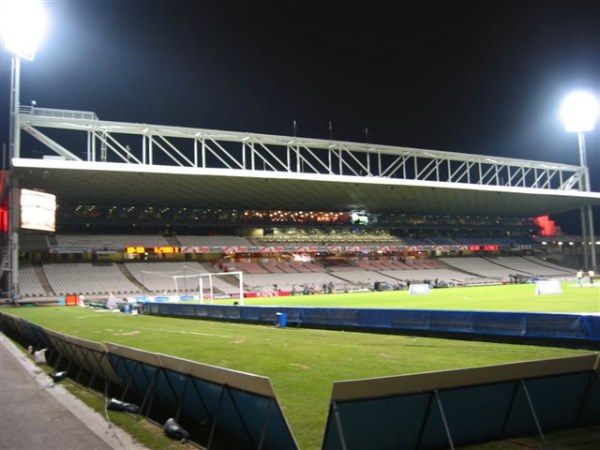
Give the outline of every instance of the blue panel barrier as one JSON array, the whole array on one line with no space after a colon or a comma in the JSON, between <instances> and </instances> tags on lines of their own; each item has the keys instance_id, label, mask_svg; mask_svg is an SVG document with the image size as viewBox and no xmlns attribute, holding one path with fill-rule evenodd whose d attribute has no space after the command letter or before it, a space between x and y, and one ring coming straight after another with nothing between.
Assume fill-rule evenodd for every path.
<instances>
[{"instance_id":1,"label":"blue panel barrier","mask_svg":"<svg viewBox=\"0 0 600 450\"><path fill-rule=\"evenodd\" d=\"M277 324L281 313L287 314L288 323L296 323L311 327L326 327L371 329L385 329L408 332L413 331L449 334L464 334L483 337L496 336L502 337L571 340L579 342L596 344L600 342L600 316L556 313L496 312L472 311L373 309L290 307L267 307L150 303L145 303L142 312L149 314L196 317L211 319Z\"/></svg>"},{"instance_id":2,"label":"blue panel barrier","mask_svg":"<svg viewBox=\"0 0 600 450\"><path fill-rule=\"evenodd\" d=\"M598 370L598 353L578 356L474 368L348 381L334 383L322 449L327 450L357 450L367 448L440 449L528 434L537 433L545 449L544 432L600 423L600 381Z\"/></svg>"},{"instance_id":3,"label":"blue panel barrier","mask_svg":"<svg viewBox=\"0 0 600 450\"><path fill-rule=\"evenodd\" d=\"M56 358L48 363L56 368L63 368L75 382L86 381L87 387L91 387L96 380L106 389L105 380L121 390L121 397L134 397L138 400L140 413L164 420L170 416L189 430L194 441L203 444L208 448L264 449L269 450L298 448L285 417L268 378L207 365L155 353L137 350L108 343L104 344L68 336L43 328L24 319L0 312L0 330L26 345L41 346L51 349ZM209 308L189 309L179 307L163 309L163 304L148 305L147 311L152 310L157 313L208 314ZM216 313L220 317L240 316L229 309L220 308Z\"/></svg>"},{"instance_id":4,"label":"blue panel barrier","mask_svg":"<svg viewBox=\"0 0 600 450\"><path fill-rule=\"evenodd\" d=\"M107 344L109 357L117 373L126 387L123 397L127 395L127 389L141 401L140 412L163 421L168 417L172 417L192 434L192 438L208 448L265 449L297 449L296 444L268 379L254 375L206 365L164 355L133 349L112 344Z\"/></svg>"}]
</instances>

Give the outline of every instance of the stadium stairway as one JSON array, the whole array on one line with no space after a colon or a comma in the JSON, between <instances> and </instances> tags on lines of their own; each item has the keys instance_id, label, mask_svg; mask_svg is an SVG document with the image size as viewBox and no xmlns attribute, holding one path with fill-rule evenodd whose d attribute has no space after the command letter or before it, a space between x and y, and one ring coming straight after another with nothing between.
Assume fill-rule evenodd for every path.
<instances>
[{"instance_id":1,"label":"stadium stairway","mask_svg":"<svg viewBox=\"0 0 600 450\"><path fill-rule=\"evenodd\" d=\"M327 271L327 274L336 279L340 281L339 282L338 284L343 284L351 288L356 288L363 289L365 288L370 289L370 286L366 283L353 283L348 280L337 275L335 271Z\"/></svg>"},{"instance_id":2,"label":"stadium stairway","mask_svg":"<svg viewBox=\"0 0 600 450\"><path fill-rule=\"evenodd\" d=\"M164 238L167 242L169 246L176 247L180 247L183 245L182 244L178 239L176 236L164 236Z\"/></svg>"},{"instance_id":3,"label":"stadium stairway","mask_svg":"<svg viewBox=\"0 0 600 450\"><path fill-rule=\"evenodd\" d=\"M550 268L551 269L557 269L557 264L547 263L544 259L540 258L533 257L527 256L523 256L522 258L529 261L534 263L535 264ZM577 271L577 267L571 267L572 271L565 271L565 275L569 275L571 276ZM562 267L566 269L565 265L560 267Z\"/></svg>"},{"instance_id":4,"label":"stadium stairway","mask_svg":"<svg viewBox=\"0 0 600 450\"><path fill-rule=\"evenodd\" d=\"M40 284L46 293L46 295L54 296L57 294L53 290L45 273L41 265L34 265L33 267L37 278Z\"/></svg>"},{"instance_id":5,"label":"stadium stairway","mask_svg":"<svg viewBox=\"0 0 600 450\"><path fill-rule=\"evenodd\" d=\"M145 292L147 291L146 287L141 284L131 273L123 263L115 263L116 266L123 275L138 288L140 292Z\"/></svg>"},{"instance_id":6,"label":"stadium stairway","mask_svg":"<svg viewBox=\"0 0 600 450\"><path fill-rule=\"evenodd\" d=\"M466 270L457 266L454 266L446 262L439 261L437 261L442 263L445 267L451 270L466 274L471 276L474 278L482 278L482 275Z\"/></svg>"},{"instance_id":7,"label":"stadium stairway","mask_svg":"<svg viewBox=\"0 0 600 450\"><path fill-rule=\"evenodd\" d=\"M500 264L499 262L494 260L487 257L482 257L482 258L491 263L496 265L513 271L517 274L527 275L532 277L535 276L533 273L523 272L525 271L519 270L518 270L510 266L504 264Z\"/></svg>"},{"instance_id":8,"label":"stadium stairway","mask_svg":"<svg viewBox=\"0 0 600 450\"><path fill-rule=\"evenodd\" d=\"M58 242L55 235L53 234L49 234L47 237L48 240L48 244L50 248L54 248L58 247Z\"/></svg>"}]
</instances>

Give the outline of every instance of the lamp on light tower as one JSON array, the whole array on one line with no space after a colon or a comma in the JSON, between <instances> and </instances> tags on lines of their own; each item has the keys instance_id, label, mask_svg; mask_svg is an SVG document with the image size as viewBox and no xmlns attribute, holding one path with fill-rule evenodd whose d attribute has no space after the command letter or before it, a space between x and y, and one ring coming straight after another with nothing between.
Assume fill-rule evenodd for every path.
<instances>
[{"instance_id":1,"label":"lamp on light tower","mask_svg":"<svg viewBox=\"0 0 600 450\"><path fill-rule=\"evenodd\" d=\"M588 92L579 90L573 92L566 97L562 105L561 114L565 127L568 132L577 132L580 158L580 165L583 172L583 176L579 184L580 189L587 192L591 191L589 170L586 163L585 133L593 130L598 117L599 109L598 101L594 95ZM596 259L593 214L592 205L582 206L580 210L584 248L584 264L596 272Z\"/></svg>"},{"instance_id":2,"label":"lamp on light tower","mask_svg":"<svg viewBox=\"0 0 600 450\"><path fill-rule=\"evenodd\" d=\"M19 294L19 221L20 203L18 181L12 170L12 158L20 158L20 125L19 121L20 99L20 69L21 59L32 61L47 29L47 17L45 9L39 0L1 0L0 5L0 34L4 47L13 54L11 70L9 154L8 162L10 207L9 214L9 281L8 289L14 302Z\"/></svg>"}]
</instances>

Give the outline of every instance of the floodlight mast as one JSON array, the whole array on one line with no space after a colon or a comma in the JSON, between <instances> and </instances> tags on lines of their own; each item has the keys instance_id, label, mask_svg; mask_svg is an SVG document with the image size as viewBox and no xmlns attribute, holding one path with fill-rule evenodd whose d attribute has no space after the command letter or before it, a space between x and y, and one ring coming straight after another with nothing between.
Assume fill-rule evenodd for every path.
<instances>
[{"instance_id":1,"label":"floodlight mast","mask_svg":"<svg viewBox=\"0 0 600 450\"><path fill-rule=\"evenodd\" d=\"M11 70L9 156L8 160L9 182L9 198L10 203L8 227L9 251L9 277L8 288L11 300L15 303L19 296L19 252L20 200L18 180L12 170L12 158L20 158L20 125L19 120L20 98L20 76L21 58L32 61L46 31L47 17L44 7L39 0L2 0L0 4L0 34L2 38L2 42L6 49L13 54Z\"/></svg>"},{"instance_id":2,"label":"floodlight mast","mask_svg":"<svg viewBox=\"0 0 600 450\"><path fill-rule=\"evenodd\" d=\"M565 127L568 132L576 132L578 136L578 144L580 160L580 165L583 171L583 179L580 183L580 188L590 193L591 189L590 176L586 161L586 156L585 133L593 130L598 117L599 107L596 97L591 93L579 90L573 92L566 97L562 107L561 114ZM584 265L596 272L597 266L595 246L596 244L595 240L592 205L584 206L580 208L584 250Z\"/></svg>"}]
</instances>

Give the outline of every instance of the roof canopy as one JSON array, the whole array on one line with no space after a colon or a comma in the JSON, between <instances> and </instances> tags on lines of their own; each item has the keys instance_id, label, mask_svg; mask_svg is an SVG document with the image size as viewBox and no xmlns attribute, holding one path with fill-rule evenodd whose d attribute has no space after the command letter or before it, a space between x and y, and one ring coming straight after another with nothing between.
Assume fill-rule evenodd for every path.
<instances>
[{"instance_id":1,"label":"roof canopy","mask_svg":"<svg viewBox=\"0 0 600 450\"><path fill-rule=\"evenodd\" d=\"M83 204L163 206L298 210L391 212L427 214L462 214L528 217L565 212L587 205L600 204L600 193L585 192L585 170L578 166L545 162L360 143L167 126L100 121L94 113L88 112L21 107L18 117L19 129L28 132L12 157L12 173L19 178L21 187L43 190L58 196L59 200Z\"/></svg>"},{"instance_id":2,"label":"roof canopy","mask_svg":"<svg viewBox=\"0 0 600 450\"><path fill-rule=\"evenodd\" d=\"M584 205L600 203L600 195L576 191L542 191L529 188L498 188L487 186L475 186L458 183L445 183L344 176L305 175L287 176L277 173L259 171L242 173L227 169L200 169L136 167L121 164L44 160L23 160L13 160L15 173L20 177L20 187L42 190L57 195L58 199L80 204L125 205L141 205L226 208L337 211L363 210L374 212L396 212L428 214L462 214L531 217L570 211Z\"/></svg>"}]
</instances>

